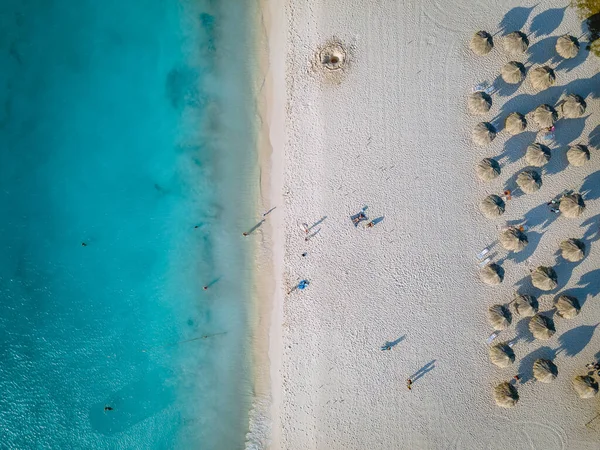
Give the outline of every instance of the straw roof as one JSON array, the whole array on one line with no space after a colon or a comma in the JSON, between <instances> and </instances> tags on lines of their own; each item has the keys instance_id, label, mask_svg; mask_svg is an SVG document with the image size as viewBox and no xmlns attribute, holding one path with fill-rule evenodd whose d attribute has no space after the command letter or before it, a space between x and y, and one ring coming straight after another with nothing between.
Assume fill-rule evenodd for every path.
<instances>
[{"instance_id":1,"label":"straw roof","mask_svg":"<svg viewBox=\"0 0 600 450\"><path fill-rule=\"evenodd\" d=\"M504 382L499 384L495 387L493 392L494 398L498 406L506 408L510 408L515 406L519 400L519 396L516 388L508 382Z\"/></svg>"},{"instance_id":2,"label":"straw roof","mask_svg":"<svg viewBox=\"0 0 600 450\"><path fill-rule=\"evenodd\" d=\"M527 148L525 156L525 160L528 165L537 167L541 167L548 163L551 157L551 153L549 148L543 144L537 143L531 143Z\"/></svg>"},{"instance_id":3,"label":"straw roof","mask_svg":"<svg viewBox=\"0 0 600 450\"><path fill-rule=\"evenodd\" d=\"M584 165L590 158L590 153L588 147L581 144L577 144L570 147L566 154L568 160L570 164L576 167L580 167Z\"/></svg>"},{"instance_id":4,"label":"straw roof","mask_svg":"<svg viewBox=\"0 0 600 450\"><path fill-rule=\"evenodd\" d=\"M575 317L579 314L581 308L578 299L572 296L565 295L561 295L556 301L555 306L557 310L557 314L561 317L567 319L571 319Z\"/></svg>"},{"instance_id":5,"label":"straw roof","mask_svg":"<svg viewBox=\"0 0 600 450\"><path fill-rule=\"evenodd\" d=\"M547 104L542 104L535 108L533 112L533 121L540 129L552 127L558 118L558 115L555 109L551 106Z\"/></svg>"},{"instance_id":6,"label":"straw roof","mask_svg":"<svg viewBox=\"0 0 600 450\"><path fill-rule=\"evenodd\" d=\"M539 266L532 271L531 276L532 284L539 289L546 291L554 290L557 286L557 277L556 273L552 267Z\"/></svg>"},{"instance_id":7,"label":"straw roof","mask_svg":"<svg viewBox=\"0 0 600 450\"><path fill-rule=\"evenodd\" d=\"M472 134L472 139L477 145L484 146L492 142L496 136L497 132L494 126L489 123L485 122L480 122L474 127Z\"/></svg>"},{"instance_id":8,"label":"straw roof","mask_svg":"<svg viewBox=\"0 0 600 450\"><path fill-rule=\"evenodd\" d=\"M563 196L560 201L559 208L560 212L564 214L567 218L577 218L581 216L585 210L585 203L581 195L577 193L571 193Z\"/></svg>"},{"instance_id":9,"label":"straw roof","mask_svg":"<svg viewBox=\"0 0 600 450\"><path fill-rule=\"evenodd\" d=\"M517 112L511 112L506 118L504 123L505 128L509 134L514 135L518 134L522 132L526 129L527 123L526 119L524 115Z\"/></svg>"},{"instance_id":10,"label":"straw roof","mask_svg":"<svg viewBox=\"0 0 600 450\"><path fill-rule=\"evenodd\" d=\"M501 216L505 211L505 202L498 196L493 194L488 196L482 200L479 206L481 212L488 218L495 218Z\"/></svg>"},{"instance_id":11,"label":"straw roof","mask_svg":"<svg viewBox=\"0 0 600 450\"><path fill-rule=\"evenodd\" d=\"M480 91L472 93L468 96L467 103L470 114L479 115L487 113L490 109L492 105L492 100L490 96L484 92Z\"/></svg>"},{"instance_id":12,"label":"straw roof","mask_svg":"<svg viewBox=\"0 0 600 450\"><path fill-rule=\"evenodd\" d=\"M586 399L593 398L597 394L598 390L598 384L593 377L585 375L587 376L578 376L574 377L573 382L573 387L581 399Z\"/></svg>"},{"instance_id":13,"label":"straw roof","mask_svg":"<svg viewBox=\"0 0 600 450\"><path fill-rule=\"evenodd\" d=\"M547 66L542 66L534 69L529 72L529 79L531 84L534 89L540 91L548 88L555 83L556 77L553 69Z\"/></svg>"},{"instance_id":14,"label":"straw roof","mask_svg":"<svg viewBox=\"0 0 600 450\"><path fill-rule=\"evenodd\" d=\"M477 31L474 35L471 41L469 46L472 51L477 55L481 56L485 55L491 51L493 47L493 40L491 35L485 31Z\"/></svg>"},{"instance_id":15,"label":"straw roof","mask_svg":"<svg viewBox=\"0 0 600 450\"><path fill-rule=\"evenodd\" d=\"M581 96L574 94L568 94L565 98L560 104L560 110L564 118L577 118L581 117L585 113L587 105L585 101Z\"/></svg>"},{"instance_id":16,"label":"straw roof","mask_svg":"<svg viewBox=\"0 0 600 450\"><path fill-rule=\"evenodd\" d=\"M494 329L499 331L507 329L510 325L512 321L512 316L509 309L502 305L498 304L491 306L488 310L488 320L490 324Z\"/></svg>"},{"instance_id":17,"label":"straw roof","mask_svg":"<svg viewBox=\"0 0 600 450\"><path fill-rule=\"evenodd\" d=\"M551 338L556 332L555 327L553 322L550 318L537 314L531 318L529 324L529 328L534 337L541 340L547 340Z\"/></svg>"},{"instance_id":18,"label":"straw roof","mask_svg":"<svg viewBox=\"0 0 600 450\"><path fill-rule=\"evenodd\" d=\"M497 264L493 263L484 267L480 272L480 279L485 283L489 285L498 285L503 281L504 277L504 270Z\"/></svg>"},{"instance_id":19,"label":"straw roof","mask_svg":"<svg viewBox=\"0 0 600 450\"><path fill-rule=\"evenodd\" d=\"M511 54L518 54L523 53L528 50L529 42L527 36L523 33L519 31L515 31L510 33L505 36L503 44L505 51Z\"/></svg>"},{"instance_id":20,"label":"straw roof","mask_svg":"<svg viewBox=\"0 0 600 450\"><path fill-rule=\"evenodd\" d=\"M476 167L476 172L479 178L484 181L490 181L496 178L500 175L501 171L500 166L496 160L489 158L485 158L479 162Z\"/></svg>"},{"instance_id":21,"label":"straw roof","mask_svg":"<svg viewBox=\"0 0 600 450\"><path fill-rule=\"evenodd\" d=\"M518 174L516 181L517 185L521 188L521 190L527 194L531 194L539 190L542 184L542 180L540 175L534 170L525 170Z\"/></svg>"},{"instance_id":22,"label":"straw roof","mask_svg":"<svg viewBox=\"0 0 600 450\"><path fill-rule=\"evenodd\" d=\"M497 366L501 368L505 368L514 363L515 359L515 355L512 349L505 343L497 343L489 348L489 353L490 361Z\"/></svg>"},{"instance_id":23,"label":"straw roof","mask_svg":"<svg viewBox=\"0 0 600 450\"><path fill-rule=\"evenodd\" d=\"M585 252L585 246L584 242L578 239L572 238L568 239L560 243L559 247L562 252L563 258L571 262L575 262L579 261L584 258Z\"/></svg>"},{"instance_id":24,"label":"straw roof","mask_svg":"<svg viewBox=\"0 0 600 450\"><path fill-rule=\"evenodd\" d=\"M558 370L556 365L550 360L544 359L539 359L534 362L533 367L533 373L535 378L539 381L545 383L550 383L555 379L558 374Z\"/></svg>"},{"instance_id":25,"label":"straw roof","mask_svg":"<svg viewBox=\"0 0 600 450\"><path fill-rule=\"evenodd\" d=\"M506 83L513 84L517 84L521 82L525 77L525 66L518 62L514 61L510 61L501 68L501 75L503 79Z\"/></svg>"},{"instance_id":26,"label":"straw roof","mask_svg":"<svg viewBox=\"0 0 600 450\"><path fill-rule=\"evenodd\" d=\"M578 41L575 37L568 35L563 35L557 39L555 48L557 53L562 57L566 59L570 59L575 57L578 53L580 45Z\"/></svg>"},{"instance_id":27,"label":"straw roof","mask_svg":"<svg viewBox=\"0 0 600 450\"><path fill-rule=\"evenodd\" d=\"M517 294L514 299L514 307L516 311L520 316L525 317L533 317L537 313L539 305L536 297L529 295L525 294L519 295Z\"/></svg>"},{"instance_id":28,"label":"straw roof","mask_svg":"<svg viewBox=\"0 0 600 450\"><path fill-rule=\"evenodd\" d=\"M501 232L500 235L499 240L501 244L506 250L515 252L519 252L527 246L528 242L527 236L521 231L517 228L511 227Z\"/></svg>"}]
</instances>

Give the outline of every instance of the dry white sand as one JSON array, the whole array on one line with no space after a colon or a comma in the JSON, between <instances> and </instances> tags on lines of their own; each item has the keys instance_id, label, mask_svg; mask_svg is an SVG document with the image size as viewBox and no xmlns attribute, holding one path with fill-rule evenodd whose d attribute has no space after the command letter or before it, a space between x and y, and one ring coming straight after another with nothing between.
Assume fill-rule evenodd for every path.
<instances>
[{"instance_id":1,"label":"dry white sand","mask_svg":"<svg viewBox=\"0 0 600 450\"><path fill-rule=\"evenodd\" d=\"M566 65L553 60L555 38L564 33L582 35L577 12L558 1L498 2L475 0L397 1L365 0L289 0L285 10L286 22L278 37L287 41L285 61L286 91L275 83L277 106L271 112L272 126L283 125L278 111L285 107L285 139L274 137L274 179L278 179L277 161L283 162L283 185L274 182L274 201L283 196L281 227L274 218L275 262L281 259L276 250L284 247L283 282L278 285L271 340L274 423L272 449L597 449L600 441L600 420L585 426L600 410L600 398L580 401L571 387L572 376L585 373L584 365L600 355L600 297L600 245L600 149L591 149L591 161L581 169L566 165L567 144L599 140L600 75L598 58L591 56ZM471 128L482 119L499 123L511 111L526 113L541 103L555 104L564 90L585 96L589 107L583 119L560 120L550 162L543 172L543 186L537 193L512 199L502 220L486 220L478 211L477 203L489 193L500 193L525 166L524 150L535 138L533 128L511 139L503 132L487 148L476 147L471 141ZM540 310L550 310L555 295L568 290L583 302L581 314L571 321L555 318L557 333L548 341L528 341L527 322L515 316L512 325L498 340L521 337L514 348L517 359L512 367L500 370L488 361L486 339L492 331L485 318L489 305L509 302L515 290L540 296ZM524 61L547 62L557 70L557 86L536 95L526 81L517 88L502 86L488 115L473 117L467 113L466 98L478 81L493 81L503 64L512 59ZM501 286L489 287L479 281L475 255L497 238L499 225L526 217L533 230L528 233L529 245L520 255L494 249L507 274ZM476 57L467 47L472 34L481 28L490 32L522 30L531 35L529 54L511 58L502 51L501 32L495 36L496 46L488 56ZM586 214L579 221L551 215L545 203L565 188L589 189ZM335 36L348 50L346 70L341 76L323 78L312 63L317 49ZM518 406L507 411L494 405L491 387L519 373L523 378ZM530 286L526 258L533 265L556 265L560 288L544 296ZM570 237L584 238L589 253L581 263L568 263L555 255L560 241ZM531 380L531 365L536 358L554 354L560 375L551 385ZM481 158L502 155L502 176L487 185L477 179L473 168ZM369 218L385 217L375 228L354 227L348 217L367 205ZM307 242L300 224L316 222L325 215L326 219L313 229L319 232ZM427 364L429 368L408 392L405 380ZM309 288L287 295L285 291L304 278L310 281ZM382 343L402 339L391 351L380 351Z\"/></svg>"}]
</instances>

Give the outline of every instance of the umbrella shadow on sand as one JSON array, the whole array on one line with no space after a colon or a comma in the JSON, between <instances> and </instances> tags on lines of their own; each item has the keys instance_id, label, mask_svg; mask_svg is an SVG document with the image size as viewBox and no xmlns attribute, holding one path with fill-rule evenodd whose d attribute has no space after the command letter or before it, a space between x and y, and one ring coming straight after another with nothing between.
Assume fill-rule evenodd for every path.
<instances>
[{"instance_id":1,"label":"umbrella shadow on sand","mask_svg":"<svg viewBox=\"0 0 600 450\"><path fill-rule=\"evenodd\" d=\"M585 200L595 200L600 198L600 170L587 176L584 181L581 188L581 192L586 192L585 196Z\"/></svg>"},{"instance_id":2,"label":"umbrella shadow on sand","mask_svg":"<svg viewBox=\"0 0 600 450\"><path fill-rule=\"evenodd\" d=\"M554 142L554 148L558 147L560 149L567 146L580 138L581 138L586 122L590 115L573 119L568 119L564 118L559 120L556 124L556 128Z\"/></svg>"},{"instance_id":3,"label":"umbrella shadow on sand","mask_svg":"<svg viewBox=\"0 0 600 450\"><path fill-rule=\"evenodd\" d=\"M515 7L510 10L505 14L500 23L499 27L503 35L505 35L515 30L519 30L523 28L527 21L535 6L530 7Z\"/></svg>"},{"instance_id":4,"label":"umbrella shadow on sand","mask_svg":"<svg viewBox=\"0 0 600 450\"><path fill-rule=\"evenodd\" d=\"M599 324L594 325L583 325L572 329L560 335L558 339L559 345L557 349L557 354L563 354L570 357L576 356L578 354L588 345L592 338L595 330Z\"/></svg>"},{"instance_id":5,"label":"umbrella shadow on sand","mask_svg":"<svg viewBox=\"0 0 600 450\"><path fill-rule=\"evenodd\" d=\"M556 220L558 216L550 211L550 207L544 203L525 213L524 218L525 222L531 227L539 227L540 230L544 230Z\"/></svg>"},{"instance_id":6,"label":"umbrella shadow on sand","mask_svg":"<svg viewBox=\"0 0 600 450\"><path fill-rule=\"evenodd\" d=\"M496 94L503 97L507 97L512 95L518 90L522 83L522 82L517 83L513 84L507 83L500 74L493 82L494 90L494 94Z\"/></svg>"},{"instance_id":7,"label":"umbrella shadow on sand","mask_svg":"<svg viewBox=\"0 0 600 450\"><path fill-rule=\"evenodd\" d=\"M521 158L525 153L526 147L534 141L536 136L536 132L526 131L525 132L518 134L507 139L504 145L504 150L502 153L495 157L495 159L504 164L506 164L514 162Z\"/></svg>"},{"instance_id":8,"label":"umbrella shadow on sand","mask_svg":"<svg viewBox=\"0 0 600 450\"><path fill-rule=\"evenodd\" d=\"M587 219L582 223L581 228L587 228L583 236L583 240L586 241L586 245L599 239L600 237L600 214Z\"/></svg>"},{"instance_id":9,"label":"umbrella shadow on sand","mask_svg":"<svg viewBox=\"0 0 600 450\"><path fill-rule=\"evenodd\" d=\"M555 48L557 37L547 37L536 42L528 48L528 60L527 62L533 65L539 64L540 65L550 62L552 65L559 61Z\"/></svg>"},{"instance_id":10,"label":"umbrella shadow on sand","mask_svg":"<svg viewBox=\"0 0 600 450\"><path fill-rule=\"evenodd\" d=\"M550 34L559 27L564 17L565 12L568 6L560 8L555 8L546 10L540 13L532 19L529 29L532 34L537 37Z\"/></svg>"},{"instance_id":11,"label":"umbrella shadow on sand","mask_svg":"<svg viewBox=\"0 0 600 450\"><path fill-rule=\"evenodd\" d=\"M581 64L586 61L591 51L583 44L582 44L576 57L568 59L562 59L555 68L555 71L562 71L569 72Z\"/></svg>"},{"instance_id":12,"label":"umbrella shadow on sand","mask_svg":"<svg viewBox=\"0 0 600 450\"><path fill-rule=\"evenodd\" d=\"M515 341L521 343L529 343L534 342L535 339L530 330L529 327L530 318L521 318L515 327Z\"/></svg>"},{"instance_id":13,"label":"umbrella shadow on sand","mask_svg":"<svg viewBox=\"0 0 600 450\"><path fill-rule=\"evenodd\" d=\"M596 148L596 149L600 149L600 125L597 125L590 133L588 137L588 141L589 145Z\"/></svg>"},{"instance_id":14,"label":"umbrella shadow on sand","mask_svg":"<svg viewBox=\"0 0 600 450\"><path fill-rule=\"evenodd\" d=\"M528 240L528 244L522 251L518 252L511 252L506 258L513 261L516 263L521 263L525 261L533 255L539 244L543 233L539 233L534 231L528 231L526 234Z\"/></svg>"},{"instance_id":15,"label":"umbrella shadow on sand","mask_svg":"<svg viewBox=\"0 0 600 450\"><path fill-rule=\"evenodd\" d=\"M525 356L520 360L519 368L520 384L524 384L531 380L534 380L533 371L533 364L536 360L541 359L554 360L556 356L556 351L549 347L545 346L537 349Z\"/></svg>"}]
</instances>

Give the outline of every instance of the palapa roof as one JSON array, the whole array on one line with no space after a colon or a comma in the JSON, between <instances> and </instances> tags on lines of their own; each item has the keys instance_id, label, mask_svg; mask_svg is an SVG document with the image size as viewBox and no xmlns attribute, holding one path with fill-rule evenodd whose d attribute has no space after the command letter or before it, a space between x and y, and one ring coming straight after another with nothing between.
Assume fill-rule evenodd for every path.
<instances>
[{"instance_id":1,"label":"palapa roof","mask_svg":"<svg viewBox=\"0 0 600 450\"><path fill-rule=\"evenodd\" d=\"M515 252L519 252L525 248L528 243L528 239L525 233L517 228L512 227L505 230L500 233L499 240L501 244L506 250Z\"/></svg>"},{"instance_id":2,"label":"palapa roof","mask_svg":"<svg viewBox=\"0 0 600 450\"><path fill-rule=\"evenodd\" d=\"M537 300L535 296L524 294L521 295L517 294L514 299L514 307L516 311L520 316L525 317L533 317L537 313L539 305Z\"/></svg>"},{"instance_id":3,"label":"palapa roof","mask_svg":"<svg viewBox=\"0 0 600 450\"><path fill-rule=\"evenodd\" d=\"M525 160L528 165L536 167L541 167L548 163L551 158L551 154L550 149L546 146L542 144L538 143L531 143L527 148L525 156Z\"/></svg>"},{"instance_id":4,"label":"palapa roof","mask_svg":"<svg viewBox=\"0 0 600 450\"><path fill-rule=\"evenodd\" d=\"M493 141L496 137L497 131L493 125L489 123L485 122L479 122L474 128L472 134L472 138L474 142L478 145L483 146L487 145Z\"/></svg>"},{"instance_id":5,"label":"palapa roof","mask_svg":"<svg viewBox=\"0 0 600 450\"><path fill-rule=\"evenodd\" d=\"M560 201L559 208L560 212L569 218L577 218L581 216L585 210L585 203L582 197L579 193L571 193L563 196Z\"/></svg>"},{"instance_id":6,"label":"palapa roof","mask_svg":"<svg viewBox=\"0 0 600 450\"><path fill-rule=\"evenodd\" d=\"M516 388L508 382L504 382L499 384L495 387L493 392L494 398L498 406L506 408L510 408L515 406L519 400L518 392Z\"/></svg>"},{"instance_id":7,"label":"palapa roof","mask_svg":"<svg viewBox=\"0 0 600 450\"><path fill-rule=\"evenodd\" d=\"M488 310L488 320L490 324L494 329L499 331L507 329L510 325L512 321L512 316L509 309L502 305L499 304L491 306Z\"/></svg>"},{"instance_id":8,"label":"palapa roof","mask_svg":"<svg viewBox=\"0 0 600 450\"><path fill-rule=\"evenodd\" d=\"M507 53L514 54L519 54L523 53L528 50L529 42L527 36L523 33L519 31L515 31L506 35L503 40L503 45L504 49Z\"/></svg>"},{"instance_id":9,"label":"palapa roof","mask_svg":"<svg viewBox=\"0 0 600 450\"><path fill-rule=\"evenodd\" d=\"M498 196L493 194L488 196L482 200L479 206L482 213L488 218L495 218L501 216L505 211L505 202Z\"/></svg>"},{"instance_id":10,"label":"palapa roof","mask_svg":"<svg viewBox=\"0 0 600 450\"><path fill-rule=\"evenodd\" d=\"M490 109L492 105L492 100L490 96L484 92L480 91L472 93L468 96L467 103L470 114L479 115L487 113Z\"/></svg>"},{"instance_id":11,"label":"palapa roof","mask_svg":"<svg viewBox=\"0 0 600 450\"><path fill-rule=\"evenodd\" d=\"M558 118L558 114L556 110L551 106L547 104L542 104L535 108L532 115L534 123L541 129L548 128L552 127Z\"/></svg>"},{"instance_id":12,"label":"palapa roof","mask_svg":"<svg viewBox=\"0 0 600 450\"><path fill-rule=\"evenodd\" d=\"M503 281L504 277L504 270L497 264L493 263L486 266L480 271L480 279L485 283L489 285L498 285Z\"/></svg>"},{"instance_id":13,"label":"palapa roof","mask_svg":"<svg viewBox=\"0 0 600 450\"><path fill-rule=\"evenodd\" d=\"M539 190L542 185L542 181L541 177L537 171L533 170L525 170L517 175L516 182L523 192L527 194L531 194Z\"/></svg>"},{"instance_id":14,"label":"palapa roof","mask_svg":"<svg viewBox=\"0 0 600 450\"><path fill-rule=\"evenodd\" d=\"M585 113L587 105L585 101L581 96L574 94L568 94L560 104L560 110L563 117L568 118L577 118L581 117Z\"/></svg>"},{"instance_id":15,"label":"palapa roof","mask_svg":"<svg viewBox=\"0 0 600 450\"><path fill-rule=\"evenodd\" d=\"M504 65L501 69L501 75L503 79L506 83L513 84L517 84L521 82L525 78L525 74L526 70L524 65L518 62L514 61L510 61Z\"/></svg>"},{"instance_id":16,"label":"palapa roof","mask_svg":"<svg viewBox=\"0 0 600 450\"><path fill-rule=\"evenodd\" d=\"M476 32L472 38L469 46L472 51L477 55L481 56L485 55L491 51L493 47L493 39L491 35L485 31L480 30Z\"/></svg>"},{"instance_id":17,"label":"palapa roof","mask_svg":"<svg viewBox=\"0 0 600 450\"><path fill-rule=\"evenodd\" d=\"M557 286L557 277L556 273L552 267L540 266L532 270L531 276L532 284L539 289L546 291L554 290Z\"/></svg>"},{"instance_id":18,"label":"palapa roof","mask_svg":"<svg viewBox=\"0 0 600 450\"><path fill-rule=\"evenodd\" d=\"M529 71L529 79L531 84L534 89L540 91L548 88L554 84L556 79L556 76L553 69L547 66L542 66Z\"/></svg>"},{"instance_id":19,"label":"palapa roof","mask_svg":"<svg viewBox=\"0 0 600 450\"><path fill-rule=\"evenodd\" d=\"M579 314L581 308L578 299L572 296L565 295L561 295L556 301L555 306L557 310L557 314L561 317L567 319L571 319L575 317Z\"/></svg>"},{"instance_id":20,"label":"palapa roof","mask_svg":"<svg viewBox=\"0 0 600 450\"><path fill-rule=\"evenodd\" d=\"M579 41L574 37L570 35L563 35L558 38L556 44L555 48L557 53L562 57L566 59L570 59L575 57L578 53L580 46Z\"/></svg>"},{"instance_id":21,"label":"palapa roof","mask_svg":"<svg viewBox=\"0 0 600 450\"><path fill-rule=\"evenodd\" d=\"M558 374L558 370L556 365L550 360L544 359L537 359L533 364L533 373L535 378L539 381L545 383L550 383L555 379Z\"/></svg>"},{"instance_id":22,"label":"palapa roof","mask_svg":"<svg viewBox=\"0 0 600 450\"><path fill-rule=\"evenodd\" d=\"M573 382L573 387L574 389L581 399L586 399L593 398L597 394L598 390L598 384L593 377L585 375L586 376L578 376L574 377Z\"/></svg>"},{"instance_id":23,"label":"palapa roof","mask_svg":"<svg viewBox=\"0 0 600 450\"><path fill-rule=\"evenodd\" d=\"M577 144L570 147L566 154L568 160L570 164L576 167L580 167L584 165L590 158L590 153L588 147L581 144Z\"/></svg>"},{"instance_id":24,"label":"palapa roof","mask_svg":"<svg viewBox=\"0 0 600 450\"><path fill-rule=\"evenodd\" d=\"M531 332L536 339L543 340L547 340L551 338L556 332L555 328L554 323L550 318L537 314L531 318L529 324L529 328Z\"/></svg>"},{"instance_id":25,"label":"palapa roof","mask_svg":"<svg viewBox=\"0 0 600 450\"><path fill-rule=\"evenodd\" d=\"M527 125L526 119L524 115L517 112L511 112L506 118L504 124L505 128L509 134L514 135L518 134L522 132L526 129Z\"/></svg>"},{"instance_id":26,"label":"palapa roof","mask_svg":"<svg viewBox=\"0 0 600 450\"><path fill-rule=\"evenodd\" d=\"M479 178L484 181L490 181L496 178L500 175L501 171L500 165L496 160L489 158L485 158L479 162L476 167L476 172Z\"/></svg>"},{"instance_id":27,"label":"palapa roof","mask_svg":"<svg viewBox=\"0 0 600 450\"><path fill-rule=\"evenodd\" d=\"M505 368L514 363L515 359L515 355L512 349L505 343L497 343L489 348L489 353L490 361L497 366L501 368Z\"/></svg>"},{"instance_id":28,"label":"palapa roof","mask_svg":"<svg viewBox=\"0 0 600 450\"><path fill-rule=\"evenodd\" d=\"M585 243L578 239L570 238L565 240L560 243L559 247L562 252L563 258L571 262L577 262L581 260L585 255Z\"/></svg>"}]
</instances>

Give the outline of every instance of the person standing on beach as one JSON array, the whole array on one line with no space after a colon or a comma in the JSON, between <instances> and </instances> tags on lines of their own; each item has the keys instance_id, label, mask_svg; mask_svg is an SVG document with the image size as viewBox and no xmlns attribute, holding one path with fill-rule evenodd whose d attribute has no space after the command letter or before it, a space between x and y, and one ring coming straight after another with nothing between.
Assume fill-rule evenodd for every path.
<instances>
[{"instance_id":1,"label":"person standing on beach","mask_svg":"<svg viewBox=\"0 0 600 450\"><path fill-rule=\"evenodd\" d=\"M411 379L409 379L411 378L407 379L407 387L409 391L412 390L412 385L413 383Z\"/></svg>"}]
</instances>

